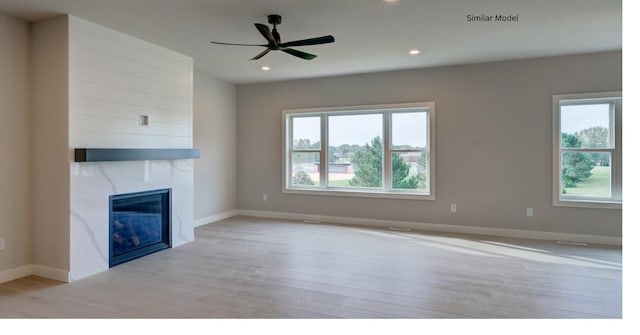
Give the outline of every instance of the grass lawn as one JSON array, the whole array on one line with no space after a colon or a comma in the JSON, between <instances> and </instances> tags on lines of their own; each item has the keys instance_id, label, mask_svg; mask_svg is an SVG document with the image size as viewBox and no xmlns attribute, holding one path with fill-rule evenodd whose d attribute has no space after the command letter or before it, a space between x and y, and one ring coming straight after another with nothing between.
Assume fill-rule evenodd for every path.
<instances>
[{"instance_id":1,"label":"grass lawn","mask_svg":"<svg viewBox=\"0 0 640 335\"><path fill-rule=\"evenodd\" d=\"M335 181L330 181L329 184L330 187L349 187L349 180L333 180ZM313 185L311 186L319 186L319 182L317 181L313 181Z\"/></svg>"},{"instance_id":2,"label":"grass lawn","mask_svg":"<svg viewBox=\"0 0 640 335\"><path fill-rule=\"evenodd\" d=\"M586 196L610 196L610 167L600 166L596 166L591 171L592 175L587 179L581 182L577 183L576 187L568 188L564 188L565 194L569 195Z\"/></svg>"},{"instance_id":3,"label":"grass lawn","mask_svg":"<svg viewBox=\"0 0 640 335\"><path fill-rule=\"evenodd\" d=\"M346 180L337 180L329 181L329 186L332 187L349 187L349 179L344 179Z\"/></svg>"}]
</instances>

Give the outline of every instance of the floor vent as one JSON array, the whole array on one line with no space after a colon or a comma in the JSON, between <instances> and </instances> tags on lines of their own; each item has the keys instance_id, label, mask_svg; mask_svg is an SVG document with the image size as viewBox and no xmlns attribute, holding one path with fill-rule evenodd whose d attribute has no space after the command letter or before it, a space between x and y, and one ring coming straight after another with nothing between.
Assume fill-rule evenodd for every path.
<instances>
[{"instance_id":1,"label":"floor vent","mask_svg":"<svg viewBox=\"0 0 640 335\"><path fill-rule=\"evenodd\" d=\"M403 231L408 232L412 230L408 228L406 228L390 227L388 227L389 230L398 231Z\"/></svg>"},{"instance_id":2,"label":"floor vent","mask_svg":"<svg viewBox=\"0 0 640 335\"><path fill-rule=\"evenodd\" d=\"M583 242L565 241L555 241L559 244L566 245L583 246L587 246L588 244Z\"/></svg>"}]
</instances>

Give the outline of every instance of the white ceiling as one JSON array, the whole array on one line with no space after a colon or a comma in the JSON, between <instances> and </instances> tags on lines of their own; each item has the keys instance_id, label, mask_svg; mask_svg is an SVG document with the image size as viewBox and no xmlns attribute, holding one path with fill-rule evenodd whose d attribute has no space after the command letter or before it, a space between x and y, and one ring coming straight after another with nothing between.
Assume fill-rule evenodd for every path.
<instances>
[{"instance_id":1,"label":"white ceiling","mask_svg":"<svg viewBox=\"0 0 640 335\"><path fill-rule=\"evenodd\" d=\"M622 49L622 0L398 0L394 3L377 0L0 0L0 12L29 21L34 21L67 13L193 57L197 70L235 84L424 67ZM330 34L336 37L336 43L297 48L318 55L313 61L305 61L281 52L272 52L258 61L248 61L263 49L256 47L213 45L210 40L238 43L263 44L264 40L255 28L254 22L267 24L267 14L281 14L284 20L278 28L284 42ZM466 17L470 15L518 14L519 22L467 22ZM423 52L415 57L407 54L414 47ZM266 64L273 69L266 73L259 69Z\"/></svg>"}]
</instances>

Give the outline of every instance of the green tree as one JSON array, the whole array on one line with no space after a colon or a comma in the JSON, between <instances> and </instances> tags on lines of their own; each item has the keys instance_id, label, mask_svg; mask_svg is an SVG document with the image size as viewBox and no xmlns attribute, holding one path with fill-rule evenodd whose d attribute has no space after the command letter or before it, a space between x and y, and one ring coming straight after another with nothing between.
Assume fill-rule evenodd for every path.
<instances>
[{"instance_id":1,"label":"green tree","mask_svg":"<svg viewBox=\"0 0 640 335\"><path fill-rule=\"evenodd\" d=\"M295 173L292 179L292 184L295 185L314 185L313 181L307 173L301 170Z\"/></svg>"},{"instance_id":2,"label":"green tree","mask_svg":"<svg viewBox=\"0 0 640 335\"><path fill-rule=\"evenodd\" d=\"M337 162L339 159L338 152L338 148L337 148L334 146L329 146L329 162L332 163Z\"/></svg>"},{"instance_id":3,"label":"green tree","mask_svg":"<svg viewBox=\"0 0 640 335\"><path fill-rule=\"evenodd\" d=\"M392 159L392 187L399 189L417 189L420 183L420 179L418 175L409 175L411 166L408 164L406 164L400 155L394 152Z\"/></svg>"},{"instance_id":4,"label":"green tree","mask_svg":"<svg viewBox=\"0 0 640 335\"><path fill-rule=\"evenodd\" d=\"M371 142L370 144L367 144L355 153L351 161L354 167L355 176L349 181L349 186L366 187L382 187L382 141L380 136L376 136Z\"/></svg>"},{"instance_id":5,"label":"green tree","mask_svg":"<svg viewBox=\"0 0 640 335\"><path fill-rule=\"evenodd\" d=\"M293 142L293 146L292 146L294 150L315 149L319 149L320 147L320 143L319 141L312 143L311 144L310 139L305 139L299 138L301 139L294 139Z\"/></svg>"},{"instance_id":6,"label":"green tree","mask_svg":"<svg viewBox=\"0 0 640 335\"><path fill-rule=\"evenodd\" d=\"M351 161L354 166L355 176L349 182L349 186L364 187L382 187L382 166L383 152L382 139L377 135L370 143L361 148L361 150L355 152ZM419 175L410 175L410 165L405 163L397 153L392 156L392 187L396 188L413 189L419 188L420 182Z\"/></svg>"},{"instance_id":7,"label":"green tree","mask_svg":"<svg viewBox=\"0 0 640 335\"><path fill-rule=\"evenodd\" d=\"M578 182L588 178L591 176L591 171L595 165L591 158L587 154L579 152L569 152L564 154L563 155L562 183L564 187L575 187ZM575 135L564 133L562 133L562 147L567 148L579 148L583 146L579 138Z\"/></svg>"},{"instance_id":8,"label":"green tree","mask_svg":"<svg viewBox=\"0 0 640 335\"><path fill-rule=\"evenodd\" d=\"M316 150L320 148L320 142L311 143L309 139L305 139L299 138L301 139L294 139L292 148L295 150L302 150L309 149ZM317 156L312 153L304 153L298 152L293 154L292 163L295 165L303 163L314 163L318 160Z\"/></svg>"},{"instance_id":9,"label":"green tree","mask_svg":"<svg viewBox=\"0 0 640 335\"><path fill-rule=\"evenodd\" d=\"M598 126L582 130L576 134L578 138L583 145L588 148L610 148L610 133L608 128ZM592 160L598 165L603 166L609 166L610 162L610 158L608 154L604 153L592 153L591 156Z\"/></svg>"},{"instance_id":10,"label":"green tree","mask_svg":"<svg viewBox=\"0 0 640 335\"><path fill-rule=\"evenodd\" d=\"M333 146L329 146L329 162L333 163L334 162L347 162L351 160L355 154L355 152L359 151L362 147L356 144L352 145L347 144L343 144L337 147Z\"/></svg>"},{"instance_id":11,"label":"green tree","mask_svg":"<svg viewBox=\"0 0 640 335\"><path fill-rule=\"evenodd\" d=\"M423 151L420 157L418 164L418 176L417 174L418 180L418 189L426 189L426 171L427 164L426 155L426 151Z\"/></svg>"}]
</instances>

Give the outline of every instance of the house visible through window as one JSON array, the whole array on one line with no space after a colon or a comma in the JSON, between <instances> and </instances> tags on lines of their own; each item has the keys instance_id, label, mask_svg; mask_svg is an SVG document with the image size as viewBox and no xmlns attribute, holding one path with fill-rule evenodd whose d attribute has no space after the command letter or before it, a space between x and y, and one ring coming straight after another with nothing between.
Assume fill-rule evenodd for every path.
<instances>
[{"instance_id":1,"label":"house visible through window","mask_svg":"<svg viewBox=\"0 0 640 335\"><path fill-rule=\"evenodd\" d=\"M317 109L293 110L284 111L285 155L284 192L328 194L355 196L390 197L432 199L434 194L433 129L435 107L433 102L394 105Z\"/></svg>"},{"instance_id":2,"label":"house visible through window","mask_svg":"<svg viewBox=\"0 0 640 335\"><path fill-rule=\"evenodd\" d=\"M566 206L618 208L622 200L622 172L621 168L622 152L621 130L622 126L622 99L620 92L604 93L565 95L554 95L554 205Z\"/></svg>"}]
</instances>

